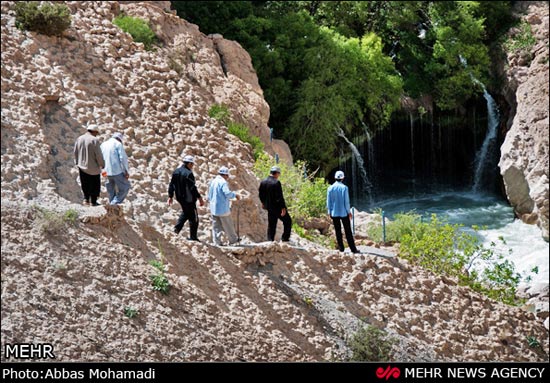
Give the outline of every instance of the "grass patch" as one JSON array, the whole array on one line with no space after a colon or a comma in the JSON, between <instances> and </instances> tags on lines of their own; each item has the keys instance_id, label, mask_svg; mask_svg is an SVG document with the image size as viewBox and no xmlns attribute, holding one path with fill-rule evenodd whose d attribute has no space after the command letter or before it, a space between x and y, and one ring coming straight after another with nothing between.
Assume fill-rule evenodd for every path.
<instances>
[{"instance_id":1,"label":"grass patch","mask_svg":"<svg viewBox=\"0 0 550 383\"><path fill-rule=\"evenodd\" d=\"M66 231L68 225L76 225L79 212L74 209L69 209L64 212L59 212L36 206L35 207L37 214L35 218L35 224L41 233L51 235L59 234Z\"/></svg>"},{"instance_id":2,"label":"grass patch","mask_svg":"<svg viewBox=\"0 0 550 383\"><path fill-rule=\"evenodd\" d=\"M531 29L531 25L526 21L522 20L517 27L518 31L515 35L508 38L504 44L505 49L510 52L517 51L529 51L536 43L536 39L533 34Z\"/></svg>"}]
</instances>

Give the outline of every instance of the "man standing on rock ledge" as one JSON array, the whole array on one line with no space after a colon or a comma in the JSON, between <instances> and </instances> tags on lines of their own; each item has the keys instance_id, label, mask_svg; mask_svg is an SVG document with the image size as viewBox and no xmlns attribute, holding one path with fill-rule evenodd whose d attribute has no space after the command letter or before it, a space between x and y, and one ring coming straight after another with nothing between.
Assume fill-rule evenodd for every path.
<instances>
[{"instance_id":1,"label":"man standing on rock ledge","mask_svg":"<svg viewBox=\"0 0 550 383\"><path fill-rule=\"evenodd\" d=\"M350 223L351 214L348 187L343 184L344 174L341 170L335 173L335 183L329 187L327 193L327 208L334 225L339 251L343 252L344 248L341 227L343 225L348 244L352 253L359 253L358 249L356 248Z\"/></svg>"},{"instance_id":2,"label":"man standing on rock ledge","mask_svg":"<svg viewBox=\"0 0 550 383\"><path fill-rule=\"evenodd\" d=\"M173 204L173 196L175 195L182 208L182 211L174 228L174 231L177 235L181 231L186 221L189 220L190 230L190 236L187 240L199 241L198 236L198 215L196 207L196 201L199 200L200 206L204 206L204 201L196 187L195 180L192 170L194 163L194 157L190 155L185 155L183 161L183 165L173 172L168 191L169 196L168 205Z\"/></svg>"},{"instance_id":3,"label":"man standing on rock ledge","mask_svg":"<svg viewBox=\"0 0 550 383\"><path fill-rule=\"evenodd\" d=\"M99 206L97 200L100 194L100 185L101 187L100 176L101 170L105 165L101 150L99 141L96 137L99 133L98 126L94 124L87 125L87 133L82 135L76 140L74 148L74 161L79 170L80 181L84 197L83 205Z\"/></svg>"},{"instance_id":4,"label":"man standing on rock ledge","mask_svg":"<svg viewBox=\"0 0 550 383\"><path fill-rule=\"evenodd\" d=\"M281 184L278 179L281 171L278 166L273 166L270 170L270 175L260 183L259 192L259 197L262 203L262 207L268 211L268 230L267 235L269 241L274 241L277 223L279 219L283 222L284 229L282 236L282 241L287 243L290 239L292 222L290 216L287 211L286 203L284 198Z\"/></svg>"},{"instance_id":5,"label":"man standing on rock ledge","mask_svg":"<svg viewBox=\"0 0 550 383\"><path fill-rule=\"evenodd\" d=\"M234 198L239 199L239 195L229 189L228 183L227 181L229 177L229 169L223 165L219 170L217 177L210 182L208 194L208 199L210 206L212 221L212 235L214 244L220 246L222 231L225 231L229 241L229 245L237 243L239 239L235 230L231 216L230 203L230 199Z\"/></svg>"},{"instance_id":6,"label":"man standing on rock ledge","mask_svg":"<svg viewBox=\"0 0 550 383\"><path fill-rule=\"evenodd\" d=\"M128 158L123 145L123 133L116 132L112 137L101 145L101 148L105 162L105 167L103 175L107 177L106 187L108 192L110 205L117 205L122 203L130 190L131 185L129 181L129 171Z\"/></svg>"}]
</instances>

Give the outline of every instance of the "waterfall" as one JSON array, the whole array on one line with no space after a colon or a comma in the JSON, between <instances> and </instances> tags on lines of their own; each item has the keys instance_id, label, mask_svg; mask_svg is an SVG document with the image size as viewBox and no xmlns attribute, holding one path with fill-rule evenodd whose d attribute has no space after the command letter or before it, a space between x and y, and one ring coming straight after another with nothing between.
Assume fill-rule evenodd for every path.
<instances>
[{"instance_id":1,"label":"waterfall","mask_svg":"<svg viewBox=\"0 0 550 383\"><path fill-rule=\"evenodd\" d=\"M495 157L495 151L497 147L496 141L500 116L496 103L489 93L486 90L483 86L484 96L487 102L488 116L488 124L486 136L480 149L476 154L475 163L474 184L473 188L474 192L479 192L483 186L487 185L487 181L490 177L492 168L496 165Z\"/></svg>"},{"instance_id":2,"label":"waterfall","mask_svg":"<svg viewBox=\"0 0 550 383\"><path fill-rule=\"evenodd\" d=\"M373 139L375 138L371 136L367 126L363 121L362 123L366 137L367 147L367 154L368 162L367 164L369 172L370 179L374 179L376 175L376 168L375 149Z\"/></svg>"},{"instance_id":3,"label":"waterfall","mask_svg":"<svg viewBox=\"0 0 550 383\"><path fill-rule=\"evenodd\" d=\"M414 122L412 112L409 112L410 127L411 141L411 159L412 175L413 181L415 178L415 163L414 142Z\"/></svg>"},{"instance_id":4,"label":"waterfall","mask_svg":"<svg viewBox=\"0 0 550 383\"><path fill-rule=\"evenodd\" d=\"M469 72L470 77L475 84L480 85L487 103L488 119L487 133L480 149L476 154L474 165L474 178L473 191L478 192L491 181L491 170L496 164L496 155L495 151L497 148L496 141L500 119L499 111L495 101L488 92L484 84L476 78ZM460 62L467 68L467 61L460 55Z\"/></svg>"},{"instance_id":5,"label":"waterfall","mask_svg":"<svg viewBox=\"0 0 550 383\"><path fill-rule=\"evenodd\" d=\"M365 169L364 162L360 152L357 148L344 134L343 130L339 131L338 136L342 137L346 142L349 146L352 153L352 176L353 182L352 189L356 197L365 192L367 193L368 201L370 205L372 202L372 186L368 178L367 173Z\"/></svg>"}]
</instances>

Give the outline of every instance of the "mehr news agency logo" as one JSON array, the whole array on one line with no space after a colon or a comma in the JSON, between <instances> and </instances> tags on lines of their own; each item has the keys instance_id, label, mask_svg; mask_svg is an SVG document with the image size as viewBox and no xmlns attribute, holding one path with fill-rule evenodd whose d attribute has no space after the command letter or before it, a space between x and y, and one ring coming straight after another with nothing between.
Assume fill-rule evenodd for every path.
<instances>
[{"instance_id":1,"label":"mehr news agency logo","mask_svg":"<svg viewBox=\"0 0 550 383\"><path fill-rule=\"evenodd\" d=\"M392 379L404 378L429 380L454 378L459 379L469 378L480 379L537 379L539 382L543 377L546 368L541 366L523 367L500 366L488 367L457 367L453 366L431 367L408 367L402 368L389 365L385 367L378 367L375 372L376 377L380 380L388 381ZM404 374L401 373L403 368Z\"/></svg>"}]
</instances>

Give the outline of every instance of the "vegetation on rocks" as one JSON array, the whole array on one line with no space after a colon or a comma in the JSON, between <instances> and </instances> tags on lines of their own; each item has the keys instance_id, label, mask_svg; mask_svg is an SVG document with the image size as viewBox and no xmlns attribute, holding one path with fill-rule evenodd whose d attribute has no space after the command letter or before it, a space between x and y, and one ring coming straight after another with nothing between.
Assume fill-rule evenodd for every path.
<instances>
[{"instance_id":1,"label":"vegetation on rocks","mask_svg":"<svg viewBox=\"0 0 550 383\"><path fill-rule=\"evenodd\" d=\"M304 162L298 161L292 166L282 163L277 164L281 169L280 180L282 185L286 203L289 210L294 218L298 221L322 216L326 214L326 196L328 185L323 178L316 177L316 173L307 173L307 168ZM275 164L272 157L263 152L257 159L254 166L254 171L259 178L265 178L269 172L271 167Z\"/></svg>"},{"instance_id":2,"label":"vegetation on rocks","mask_svg":"<svg viewBox=\"0 0 550 383\"><path fill-rule=\"evenodd\" d=\"M153 45L156 43L157 39L156 35L151 28L148 22L142 19L121 14L114 19L113 23L123 30L131 35L135 42L143 43L146 50L151 50Z\"/></svg>"},{"instance_id":3,"label":"vegetation on rocks","mask_svg":"<svg viewBox=\"0 0 550 383\"><path fill-rule=\"evenodd\" d=\"M387 333L373 326L368 325L360 328L358 330L348 342L348 345L352 353L350 361L362 362L387 361L392 360L392 349L396 341L393 337L389 337Z\"/></svg>"},{"instance_id":4,"label":"vegetation on rocks","mask_svg":"<svg viewBox=\"0 0 550 383\"><path fill-rule=\"evenodd\" d=\"M228 127L228 132L238 137L242 141L251 145L255 159L258 159L261 154L264 150L264 145L260 138L250 133L248 127L240 123L233 121L227 106L223 105L215 104L208 111L209 116L221 122Z\"/></svg>"},{"instance_id":5,"label":"vegetation on rocks","mask_svg":"<svg viewBox=\"0 0 550 383\"><path fill-rule=\"evenodd\" d=\"M37 226L40 232L51 235L64 233L68 225L75 225L78 217L78 212L74 209L69 209L64 212L59 212L40 207L36 207L35 210L37 214L35 220Z\"/></svg>"},{"instance_id":6,"label":"vegetation on rocks","mask_svg":"<svg viewBox=\"0 0 550 383\"><path fill-rule=\"evenodd\" d=\"M521 303L517 296L517 288L522 279L521 275L515 271L515 266L497 249L497 245L493 242L488 248L483 245L474 233L461 230L462 225L449 224L434 214L428 220L423 220L421 216L413 212L394 215L394 220L387 223L386 228L387 240L400 242L400 255L406 259L436 273L456 277L462 284L470 286L474 290L482 293L493 299L512 305ZM374 240L381 241L381 225L371 225L369 231ZM478 227L472 227L476 232ZM505 244L504 239L500 240Z\"/></svg>"},{"instance_id":7,"label":"vegetation on rocks","mask_svg":"<svg viewBox=\"0 0 550 383\"><path fill-rule=\"evenodd\" d=\"M71 25L71 14L69 8L64 4L54 4L47 2L41 3L38 1L21 1L15 3L16 21L16 26L23 30L34 31L46 35L61 36L66 29Z\"/></svg>"},{"instance_id":8,"label":"vegetation on rocks","mask_svg":"<svg viewBox=\"0 0 550 383\"><path fill-rule=\"evenodd\" d=\"M171 287L170 283L165 273L166 272L166 268L164 264L165 255L163 250L158 241L158 247L160 252L161 258L160 260L152 260L148 263L155 268L155 273L150 276L152 286L154 290L159 292L165 295L167 295Z\"/></svg>"}]
</instances>

